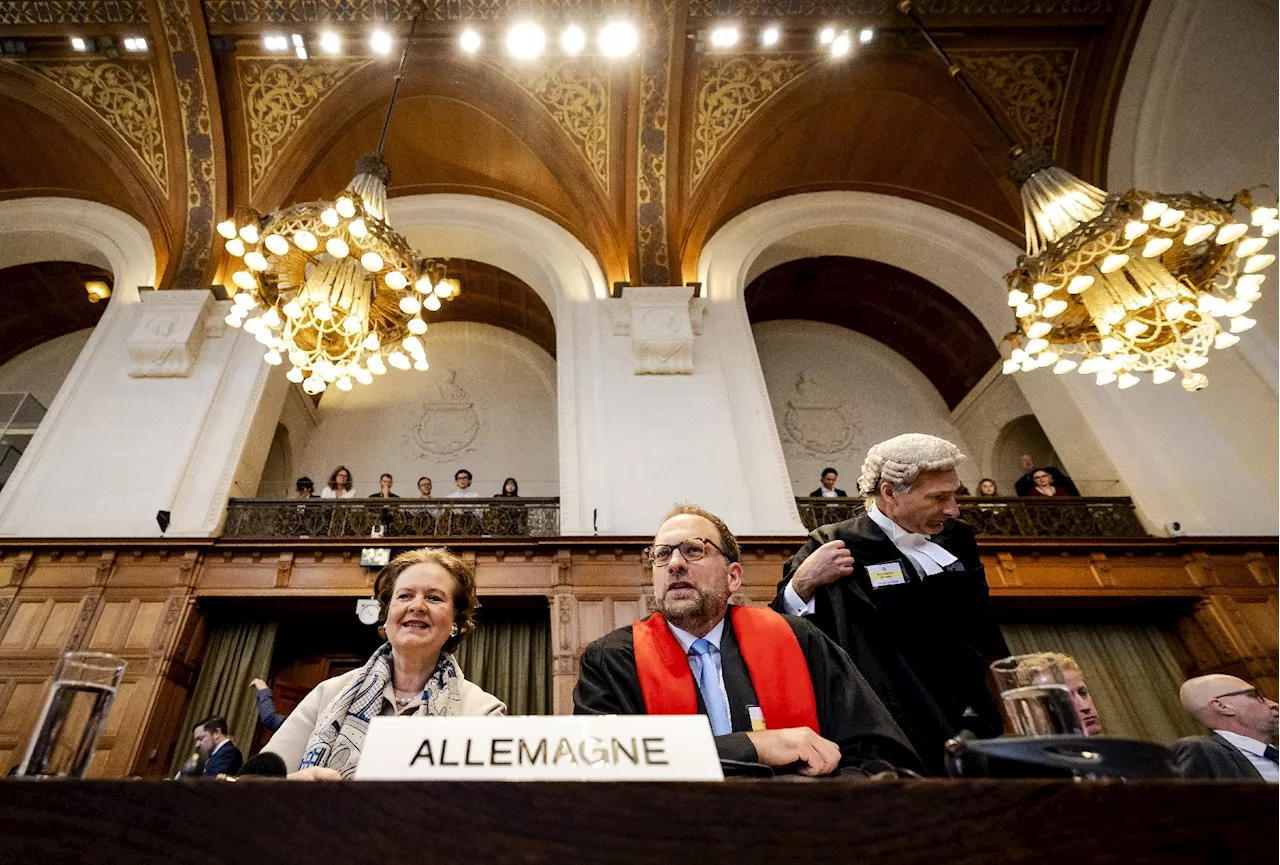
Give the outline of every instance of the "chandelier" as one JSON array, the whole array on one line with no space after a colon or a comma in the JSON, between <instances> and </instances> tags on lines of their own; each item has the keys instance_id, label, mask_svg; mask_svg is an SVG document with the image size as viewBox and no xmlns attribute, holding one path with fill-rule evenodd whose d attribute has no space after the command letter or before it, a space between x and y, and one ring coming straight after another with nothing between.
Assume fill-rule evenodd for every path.
<instances>
[{"instance_id":1,"label":"chandelier","mask_svg":"<svg viewBox=\"0 0 1280 865\"><path fill-rule=\"evenodd\" d=\"M418 258L405 239L386 222L386 191L391 172L381 153L409 47L406 40L377 152L358 159L353 181L334 199L303 203L264 215L246 208L216 227L235 266L231 276L233 305L224 322L252 334L266 349L264 360L270 365L291 364L286 377L310 394L322 393L330 383L345 391L386 373L388 368L428 370L422 337L429 330L422 311L435 312L462 289L458 280L449 278L445 261Z\"/></svg>"},{"instance_id":2,"label":"chandelier","mask_svg":"<svg viewBox=\"0 0 1280 865\"><path fill-rule=\"evenodd\" d=\"M1110 195L1053 164L1045 152L1024 150L959 74L960 69L931 37L907 0L898 6L918 26L933 49L947 62L951 73L1011 144L1013 160L1008 177L1018 185L1025 212L1026 251L1006 278L1017 329L1005 336L1009 351L1001 371L1008 374L1050 367L1057 375L1073 371L1094 376L1096 383L1126 389L1140 383L1144 372L1158 385L1181 375L1184 390L1201 391L1209 381L1199 369L1208 363L1210 350L1232 347L1257 322L1246 315L1259 297L1265 271L1276 257L1263 251L1269 238L1280 232L1277 208L1254 206L1249 190L1223 201L1191 193L1172 195L1133 190Z\"/></svg>"}]
</instances>

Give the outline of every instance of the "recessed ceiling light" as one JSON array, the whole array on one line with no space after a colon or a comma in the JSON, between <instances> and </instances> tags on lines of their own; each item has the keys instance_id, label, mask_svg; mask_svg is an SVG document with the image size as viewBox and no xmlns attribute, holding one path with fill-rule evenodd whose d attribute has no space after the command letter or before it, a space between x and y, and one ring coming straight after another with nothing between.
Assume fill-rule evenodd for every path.
<instances>
[{"instance_id":1,"label":"recessed ceiling light","mask_svg":"<svg viewBox=\"0 0 1280 865\"><path fill-rule=\"evenodd\" d=\"M70 41L73 49L78 52L84 52L88 50L88 45L84 39L80 37L72 37Z\"/></svg>"},{"instance_id":2,"label":"recessed ceiling light","mask_svg":"<svg viewBox=\"0 0 1280 865\"><path fill-rule=\"evenodd\" d=\"M562 49L567 53L573 55L579 54L585 48L586 42L586 35L584 30L580 27L576 25L569 25L562 32L560 42Z\"/></svg>"},{"instance_id":3,"label":"recessed ceiling light","mask_svg":"<svg viewBox=\"0 0 1280 865\"><path fill-rule=\"evenodd\" d=\"M626 56L634 52L638 45L639 38L637 30L630 22L622 21L614 21L605 25L600 32L599 39L599 46L602 53L609 57L621 57Z\"/></svg>"},{"instance_id":4,"label":"recessed ceiling light","mask_svg":"<svg viewBox=\"0 0 1280 865\"><path fill-rule=\"evenodd\" d=\"M859 33L859 41L864 44L871 42L875 37L875 30L871 28L863 28Z\"/></svg>"},{"instance_id":5,"label":"recessed ceiling light","mask_svg":"<svg viewBox=\"0 0 1280 865\"><path fill-rule=\"evenodd\" d=\"M385 55L390 52L392 45L392 40L390 34L382 30L375 30L370 37L370 47L376 53Z\"/></svg>"},{"instance_id":6,"label":"recessed ceiling light","mask_svg":"<svg viewBox=\"0 0 1280 865\"><path fill-rule=\"evenodd\" d=\"M848 31L844 31L835 38L831 43L830 49L832 57L842 57L849 54L851 47L851 40Z\"/></svg>"},{"instance_id":7,"label":"recessed ceiling light","mask_svg":"<svg viewBox=\"0 0 1280 865\"><path fill-rule=\"evenodd\" d=\"M771 26L762 31L760 39L763 46L770 47L776 45L780 39L780 29L776 26Z\"/></svg>"},{"instance_id":8,"label":"recessed ceiling light","mask_svg":"<svg viewBox=\"0 0 1280 865\"><path fill-rule=\"evenodd\" d=\"M819 31L818 38L821 45L829 45L836 39L836 31L834 27L828 26L823 28Z\"/></svg>"},{"instance_id":9,"label":"recessed ceiling light","mask_svg":"<svg viewBox=\"0 0 1280 865\"><path fill-rule=\"evenodd\" d=\"M715 27L711 32L710 37L710 44L716 48L730 48L737 44L739 40L739 32L737 27L729 25Z\"/></svg>"},{"instance_id":10,"label":"recessed ceiling light","mask_svg":"<svg viewBox=\"0 0 1280 865\"><path fill-rule=\"evenodd\" d=\"M327 53L334 54L338 53L341 49L341 39L337 33L332 31L325 31L320 38L320 48Z\"/></svg>"},{"instance_id":11,"label":"recessed ceiling light","mask_svg":"<svg viewBox=\"0 0 1280 865\"><path fill-rule=\"evenodd\" d=\"M524 21L515 23L508 32L506 43L509 54L516 59L527 60L534 59L541 55L545 47L546 37L542 27L531 21Z\"/></svg>"},{"instance_id":12,"label":"recessed ceiling light","mask_svg":"<svg viewBox=\"0 0 1280 865\"><path fill-rule=\"evenodd\" d=\"M469 28L462 31L459 39L459 43L461 50L468 54L475 54L481 46L482 42L480 34L474 30Z\"/></svg>"}]
</instances>

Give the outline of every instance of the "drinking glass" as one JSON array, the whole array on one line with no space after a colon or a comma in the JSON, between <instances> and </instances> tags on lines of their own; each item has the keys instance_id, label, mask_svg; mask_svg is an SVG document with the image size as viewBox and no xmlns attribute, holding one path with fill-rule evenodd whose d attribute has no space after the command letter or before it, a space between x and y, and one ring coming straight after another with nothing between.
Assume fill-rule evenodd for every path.
<instances>
[{"instance_id":1,"label":"drinking glass","mask_svg":"<svg viewBox=\"0 0 1280 865\"><path fill-rule=\"evenodd\" d=\"M109 654L89 652L67 652L62 655L55 669L54 680L41 712L23 761L17 772L18 776L42 778L82 778L89 767L127 663Z\"/></svg>"},{"instance_id":2,"label":"drinking glass","mask_svg":"<svg viewBox=\"0 0 1280 865\"><path fill-rule=\"evenodd\" d=\"M1042 654L1010 656L994 663L991 667L1008 717L1015 735L1026 736L1057 735L1083 735L1083 731L1074 709L1061 667L1054 657Z\"/></svg>"}]
</instances>

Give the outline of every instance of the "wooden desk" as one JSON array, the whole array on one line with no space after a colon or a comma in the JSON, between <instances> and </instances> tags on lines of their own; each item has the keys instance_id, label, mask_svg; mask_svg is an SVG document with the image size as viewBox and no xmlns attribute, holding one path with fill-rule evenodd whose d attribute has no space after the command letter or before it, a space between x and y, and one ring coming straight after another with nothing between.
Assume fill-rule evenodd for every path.
<instances>
[{"instance_id":1,"label":"wooden desk","mask_svg":"<svg viewBox=\"0 0 1280 865\"><path fill-rule=\"evenodd\" d=\"M1175 863L1276 862L1277 789L1269 785L1157 782L1123 784L1028 781L941 781L891 782L734 780L721 784L426 783L156 782L0 782L0 862L252 863L543 862L714 863L777 862L953 865L957 863Z\"/></svg>"}]
</instances>

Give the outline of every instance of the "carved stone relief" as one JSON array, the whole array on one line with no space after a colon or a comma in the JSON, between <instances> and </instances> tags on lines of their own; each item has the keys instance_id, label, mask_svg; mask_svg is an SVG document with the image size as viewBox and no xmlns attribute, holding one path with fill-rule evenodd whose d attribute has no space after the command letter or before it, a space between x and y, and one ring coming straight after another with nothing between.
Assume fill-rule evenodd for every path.
<instances>
[{"instance_id":1,"label":"carved stone relief","mask_svg":"<svg viewBox=\"0 0 1280 865\"><path fill-rule=\"evenodd\" d=\"M205 335L205 318L216 308L212 295L209 291L153 291L142 293L142 302L137 305L135 325L127 343L131 362L129 373L131 377L187 377L198 360Z\"/></svg>"},{"instance_id":2,"label":"carved stone relief","mask_svg":"<svg viewBox=\"0 0 1280 865\"><path fill-rule=\"evenodd\" d=\"M612 332L619 336L630 336L632 341L631 359L634 374L692 374L694 337L701 334L707 308L706 299L691 297L692 290L686 286L647 287L628 287L622 297L608 301Z\"/></svg>"},{"instance_id":3,"label":"carved stone relief","mask_svg":"<svg viewBox=\"0 0 1280 865\"><path fill-rule=\"evenodd\" d=\"M792 395L787 397L779 432L785 448L815 457L828 458L861 454L865 452L863 431L852 408L834 397L828 396L818 375L808 370L798 373Z\"/></svg>"},{"instance_id":4,"label":"carved stone relief","mask_svg":"<svg viewBox=\"0 0 1280 865\"><path fill-rule=\"evenodd\" d=\"M446 369L433 397L423 404L423 410L416 424L408 431L407 438L411 448L415 446L423 457L450 458L472 450L483 429L480 408L466 389L458 382L459 370Z\"/></svg>"}]
</instances>

